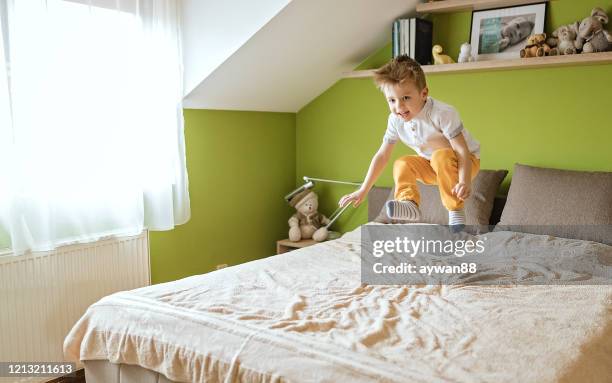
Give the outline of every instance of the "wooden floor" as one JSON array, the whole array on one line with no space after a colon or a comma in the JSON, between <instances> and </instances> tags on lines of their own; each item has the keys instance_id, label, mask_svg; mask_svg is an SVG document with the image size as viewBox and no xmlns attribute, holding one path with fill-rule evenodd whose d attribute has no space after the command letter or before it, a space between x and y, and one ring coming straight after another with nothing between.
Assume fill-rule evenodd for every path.
<instances>
[{"instance_id":1,"label":"wooden floor","mask_svg":"<svg viewBox=\"0 0 612 383\"><path fill-rule=\"evenodd\" d=\"M48 383L86 383L84 371L85 370L81 369L76 371L76 377L62 377L56 378L47 382Z\"/></svg>"}]
</instances>

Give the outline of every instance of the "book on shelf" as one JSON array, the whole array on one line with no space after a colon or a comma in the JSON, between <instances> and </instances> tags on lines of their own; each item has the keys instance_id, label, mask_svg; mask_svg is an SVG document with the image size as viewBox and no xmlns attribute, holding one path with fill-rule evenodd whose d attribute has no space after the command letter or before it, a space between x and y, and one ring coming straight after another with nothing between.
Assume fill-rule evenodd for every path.
<instances>
[{"instance_id":1,"label":"book on shelf","mask_svg":"<svg viewBox=\"0 0 612 383\"><path fill-rule=\"evenodd\" d=\"M394 58L398 56L399 56L399 41L398 43L399 37L398 38L399 32L399 24L396 20L393 24L392 31L392 57Z\"/></svg>"},{"instance_id":2,"label":"book on shelf","mask_svg":"<svg viewBox=\"0 0 612 383\"><path fill-rule=\"evenodd\" d=\"M433 25L431 21L419 18L411 18L407 19L399 19L394 22L392 30L392 54L394 58L400 55L406 54L418 62L422 65L429 65L433 63L432 56Z\"/></svg>"}]
</instances>

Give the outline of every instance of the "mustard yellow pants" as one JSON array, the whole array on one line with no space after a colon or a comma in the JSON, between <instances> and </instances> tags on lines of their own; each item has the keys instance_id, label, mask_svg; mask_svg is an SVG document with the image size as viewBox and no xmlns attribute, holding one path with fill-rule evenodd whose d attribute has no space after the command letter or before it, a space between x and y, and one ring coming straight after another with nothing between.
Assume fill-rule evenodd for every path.
<instances>
[{"instance_id":1,"label":"mustard yellow pants","mask_svg":"<svg viewBox=\"0 0 612 383\"><path fill-rule=\"evenodd\" d=\"M425 158L415 155L410 155L402 157L395 161L393 169L393 175L395 183L395 200L413 200L418 206L420 203L420 196L416 182L418 180L429 185L438 185L442 202L447 210L452 211L463 209L465 203L451 193L452 189L458 182L458 159L455 152L452 148L445 148L434 151L430 162ZM474 179L480 168L480 160L471 154L471 178Z\"/></svg>"}]
</instances>

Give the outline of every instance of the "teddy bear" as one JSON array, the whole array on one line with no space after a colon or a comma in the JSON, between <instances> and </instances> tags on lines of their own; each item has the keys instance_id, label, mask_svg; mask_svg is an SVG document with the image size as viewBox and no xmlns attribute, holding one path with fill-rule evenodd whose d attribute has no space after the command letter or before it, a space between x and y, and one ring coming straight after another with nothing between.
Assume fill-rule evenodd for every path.
<instances>
[{"instance_id":1,"label":"teddy bear","mask_svg":"<svg viewBox=\"0 0 612 383\"><path fill-rule=\"evenodd\" d=\"M548 55L555 55L557 54L562 55L575 54L583 48L584 40L578 36L578 32L580 23L576 21L575 23L564 25L556 29L546 41L546 43L552 48Z\"/></svg>"},{"instance_id":2,"label":"teddy bear","mask_svg":"<svg viewBox=\"0 0 612 383\"><path fill-rule=\"evenodd\" d=\"M289 240L296 242L305 239L312 239L318 242L326 240L328 236L328 230L325 225L329 224L330 220L322 214L317 211L318 207L318 196L312 190L306 189L293 197L288 203L296 209L296 213L289 219L288 223L290 227L289 234Z\"/></svg>"},{"instance_id":3,"label":"teddy bear","mask_svg":"<svg viewBox=\"0 0 612 383\"><path fill-rule=\"evenodd\" d=\"M604 10L598 7L593 9L590 16L582 20L579 26L578 32L578 36L584 40L583 53L603 52L609 50L612 43L612 37L608 31L603 28L609 21L608 16Z\"/></svg>"},{"instance_id":4,"label":"teddy bear","mask_svg":"<svg viewBox=\"0 0 612 383\"><path fill-rule=\"evenodd\" d=\"M539 57L548 55L551 50L550 46L546 42L546 33L536 34L529 36L525 48L521 49L520 54L520 58Z\"/></svg>"}]
</instances>

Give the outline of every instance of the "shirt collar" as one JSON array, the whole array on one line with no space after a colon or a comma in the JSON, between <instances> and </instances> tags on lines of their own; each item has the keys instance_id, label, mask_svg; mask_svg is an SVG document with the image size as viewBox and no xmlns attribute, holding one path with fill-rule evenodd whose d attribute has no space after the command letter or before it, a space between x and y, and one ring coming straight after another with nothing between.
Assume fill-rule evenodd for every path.
<instances>
[{"instance_id":1,"label":"shirt collar","mask_svg":"<svg viewBox=\"0 0 612 383\"><path fill-rule=\"evenodd\" d=\"M428 116L430 111L433 106L433 100L429 95L426 100L425 104L421 110L412 120L423 119L427 114Z\"/></svg>"}]
</instances>

